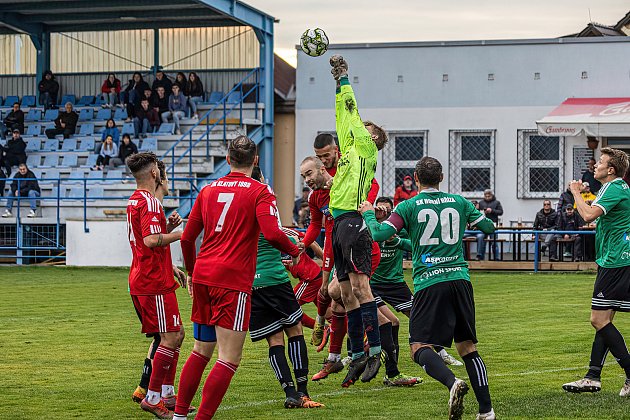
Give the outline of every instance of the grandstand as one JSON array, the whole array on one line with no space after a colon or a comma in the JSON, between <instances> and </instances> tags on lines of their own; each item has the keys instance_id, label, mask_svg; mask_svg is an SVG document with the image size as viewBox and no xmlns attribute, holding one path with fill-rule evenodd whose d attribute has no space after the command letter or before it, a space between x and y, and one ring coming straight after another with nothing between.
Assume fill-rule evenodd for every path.
<instances>
[{"instance_id":1,"label":"grandstand","mask_svg":"<svg viewBox=\"0 0 630 420\"><path fill-rule=\"evenodd\" d=\"M181 122L181 135L174 134L174 124L164 122L156 132L143 139L134 139L140 151L153 151L165 161L171 183L171 196L163 202L167 211L177 208L184 217L190 209L191 199L206 182L227 174L228 168L224 159L227 140L246 133L260 145L262 166L266 174L272 174L273 106L273 18L240 2L211 0L203 1L170 0L147 3L142 1L129 3L98 1L67 1L62 4L39 1L19 1L0 5L0 34L29 34L38 51L36 75L0 75L0 113L3 119L18 100L25 114L25 133L22 137L27 143L27 163L38 179L42 191L37 218L26 220L28 200L21 200L12 217L0 220L0 255L5 262L24 262L23 256L51 257L56 256L63 262L65 247L65 221L71 219L83 219L87 233L87 221L123 214L128 199L135 187L133 180L124 178L122 167L104 172L90 170L96 160L95 149L99 147L106 120L113 117L122 134L134 131L125 109L103 107L104 98L95 94L111 69L104 68L98 73L71 73L58 75L62 87L59 104L71 102L79 116L76 134L67 139L60 136L49 140L43 132L52 126L59 110L38 106L36 83L51 64L51 33L115 30L154 29L154 64L143 75L150 84L160 65L160 29L166 28L247 26L253 30L259 43L259 65L253 68L215 69L163 69L168 73L196 71L205 87L205 95L198 107L198 120L187 115ZM124 84L132 72L116 72ZM159 5L160 12L150 9ZM4 190L9 191L10 179Z\"/></svg>"}]
</instances>

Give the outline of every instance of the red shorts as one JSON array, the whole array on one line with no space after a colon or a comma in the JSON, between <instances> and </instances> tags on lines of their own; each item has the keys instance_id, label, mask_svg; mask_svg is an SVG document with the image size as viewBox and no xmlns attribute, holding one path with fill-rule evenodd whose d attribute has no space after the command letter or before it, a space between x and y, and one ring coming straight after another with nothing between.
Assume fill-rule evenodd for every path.
<instances>
[{"instance_id":1,"label":"red shorts","mask_svg":"<svg viewBox=\"0 0 630 420\"><path fill-rule=\"evenodd\" d=\"M371 260L372 264L371 275L373 275L380 263L381 255L380 248L377 242L373 242L372 245Z\"/></svg>"},{"instance_id":2,"label":"red shorts","mask_svg":"<svg viewBox=\"0 0 630 420\"><path fill-rule=\"evenodd\" d=\"M320 289L322 285L322 277L320 274L315 280L309 281L304 281L300 280L294 288L294 294L297 299L300 306L301 306L307 303L315 303Z\"/></svg>"},{"instance_id":3,"label":"red shorts","mask_svg":"<svg viewBox=\"0 0 630 420\"><path fill-rule=\"evenodd\" d=\"M165 295L132 295L131 297L138 316L142 324L142 333L150 334L181 331L181 320L176 296L175 292L171 292Z\"/></svg>"},{"instance_id":4,"label":"red shorts","mask_svg":"<svg viewBox=\"0 0 630 420\"><path fill-rule=\"evenodd\" d=\"M251 296L243 292L206 285L197 283L193 283L193 298L192 315L191 320L197 324L212 325L235 331L248 331L251 308Z\"/></svg>"},{"instance_id":5,"label":"red shorts","mask_svg":"<svg viewBox=\"0 0 630 420\"><path fill-rule=\"evenodd\" d=\"M332 245L332 233L326 235L324 242L323 255L323 259L322 270L328 272L332 272L334 267L334 257Z\"/></svg>"}]
</instances>

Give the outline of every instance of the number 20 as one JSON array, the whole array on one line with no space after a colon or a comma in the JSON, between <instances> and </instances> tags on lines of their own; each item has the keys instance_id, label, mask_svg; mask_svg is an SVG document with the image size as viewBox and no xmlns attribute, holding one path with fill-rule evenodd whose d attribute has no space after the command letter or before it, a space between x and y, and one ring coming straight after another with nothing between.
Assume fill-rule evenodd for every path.
<instances>
[{"instance_id":1,"label":"number 20","mask_svg":"<svg viewBox=\"0 0 630 420\"><path fill-rule=\"evenodd\" d=\"M433 245L439 245L440 239L432 237L439 222L441 226L441 238L444 243L450 245L457 244L459 237L459 228L460 220L459 213L454 209L450 208L446 208L441 211L439 216L433 209L422 209L418 214L418 223L426 223L426 227L421 236L420 241L420 246Z\"/></svg>"}]
</instances>

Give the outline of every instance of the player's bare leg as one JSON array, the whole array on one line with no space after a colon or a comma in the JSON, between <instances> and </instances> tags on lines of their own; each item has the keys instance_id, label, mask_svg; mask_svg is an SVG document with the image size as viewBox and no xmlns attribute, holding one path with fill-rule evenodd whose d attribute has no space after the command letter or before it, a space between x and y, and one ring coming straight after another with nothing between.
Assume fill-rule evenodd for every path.
<instances>
[{"instance_id":1,"label":"player's bare leg","mask_svg":"<svg viewBox=\"0 0 630 420\"><path fill-rule=\"evenodd\" d=\"M153 339L149 346L146 358L144 364L140 382L136 389L132 395L132 401L139 403L146 397L146 395L152 371L152 365L154 357L160 342L160 336L156 334Z\"/></svg>"},{"instance_id":2,"label":"player's bare leg","mask_svg":"<svg viewBox=\"0 0 630 420\"><path fill-rule=\"evenodd\" d=\"M343 343L347 330L346 312L344 307L341 303L341 290L335 275L328 286L328 294L332 300L331 306L332 318L330 327L329 354L323 363L322 369L311 378L314 382L325 378L331 374L337 373L342 371L344 366L341 360L341 351ZM322 351L324 347L320 345L317 350L319 352L321 347Z\"/></svg>"}]
</instances>

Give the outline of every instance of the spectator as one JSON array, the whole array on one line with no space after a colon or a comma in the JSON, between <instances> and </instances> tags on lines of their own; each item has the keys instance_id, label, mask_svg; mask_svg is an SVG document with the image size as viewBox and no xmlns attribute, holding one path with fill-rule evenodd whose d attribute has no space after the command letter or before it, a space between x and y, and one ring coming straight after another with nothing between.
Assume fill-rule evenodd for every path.
<instances>
[{"instance_id":1,"label":"spectator","mask_svg":"<svg viewBox=\"0 0 630 420\"><path fill-rule=\"evenodd\" d=\"M5 190L7 176L4 172L1 166L0 169L0 197L4 196L4 188Z\"/></svg>"},{"instance_id":2,"label":"spectator","mask_svg":"<svg viewBox=\"0 0 630 420\"><path fill-rule=\"evenodd\" d=\"M189 105L193 114L193 119L198 119L197 104L203 101L204 92L204 88L202 83L198 76L195 72L190 72L188 81L186 87L185 93L188 97Z\"/></svg>"},{"instance_id":3,"label":"spectator","mask_svg":"<svg viewBox=\"0 0 630 420\"><path fill-rule=\"evenodd\" d=\"M113 138L111 135L107 135L99 153L96 164L91 170L100 170L102 171L105 165L109 165L110 159L118 157L118 146L113 142Z\"/></svg>"},{"instance_id":4,"label":"spectator","mask_svg":"<svg viewBox=\"0 0 630 420\"><path fill-rule=\"evenodd\" d=\"M172 82L165 74L162 70L158 70L152 85L152 90L156 95L158 87L164 87L166 96L168 98L172 92Z\"/></svg>"},{"instance_id":5,"label":"spectator","mask_svg":"<svg viewBox=\"0 0 630 420\"><path fill-rule=\"evenodd\" d=\"M107 136L112 136L114 142L118 147L120 143L120 131L117 126L114 119L110 119L106 121L106 125L101 137L101 141L104 142Z\"/></svg>"},{"instance_id":6,"label":"spectator","mask_svg":"<svg viewBox=\"0 0 630 420\"><path fill-rule=\"evenodd\" d=\"M12 111L8 114L0 125L0 137L3 138L11 133L16 129L23 135L25 129L24 124L24 112L20 108L19 102L16 102L13 106Z\"/></svg>"},{"instance_id":7,"label":"spectator","mask_svg":"<svg viewBox=\"0 0 630 420\"><path fill-rule=\"evenodd\" d=\"M299 212L298 223L298 227L305 229L307 229L310 224L310 212L309 207L308 200L306 200L301 203Z\"/></svg>"},{"instance_id":8,"label":"spectator","mask_svg":"<svg viewBox=\"0 0 630 420\"><path fill-rule=\"evenodd\" d=\"M161 117L164 123L164 113L168 114L169 110L169 97L166 95L164 87L161 86L157 88L157 94L153 98L152 106Z\"/></svg>"},{"instance_id":9,"label":"spectator","mask_svg":"<svg viewBox=\"0 0 630 420\"><path fill-rule=\"evenodd\" d=\"M413 180L411 176L406 175L403 180L403 184L397 187L395 192L394 199L394 206L397 206L399 203L417 195L418 194L417 190L413 187Z\"/></svg>"},{"instance_id":10,"label":"spectator","mask_svg":"<svg viewBox=\"0 0 630 420\"><path fill-rule=\"evenodd\" d=\"M8 140L5 146L0 146L0 161L5 169L7 177L10 177L11 173L11 167L15 165L16 166L26 162L26 152L25 154L26 144L22 138L21 138L19 130L13 129L12 138Z\"/></svg>"},{"instance_id":11,"label":"spectator","mask_svg":"<svg viewBox=\"0 0 630 420\"><path fill-rule=\"evenodd\" d=\"M149 107L149 100L145 98L140 102L140 106L135 109L134 125L136 138L145 137L148 132L153 133L161 123L158 114L154 109Z\"/></svg>"},{"instance_id":12,"label":"spectator","mask_svg":"<svg viewBox=\"0 0 630 420\"><path fill-rule=\"evenodd\" d=\"M128 115L128 122L135 116L134 113L139 106L145 90L151 90L147 82L143 80L142 76L138 71L133 74L131 81L130 79L125 90Z\"/></svg>"},{"instance_id":13,"label":"spectator","mask_svg":"<svg viewBox=\"0 0 630 420\"><path fill-rule=\"evenodd\" d=\"M479 203L479 209L485 216L496 224L498 224L498 217L502 215L503 211L501 203L496 198L492 190L486 189L484 192L484 198ZM477 236L477 259L482 261L485 257L485 241L488 237L492 239L492 244L494 260L499 260L498 249L498 244L496 241L496 235L487 235L481 232Z\"/></svg>"},{"instance_id":14,"label":"spectator","mask_svg":"<svg viewBox=\"0 0 630 420\"><path fill-rule=\"evenodd\" d=\"M308 203L308 197L310 193L311 189L305 186L304 186L302 190L302 195L300 198L296 199L294 203L293 214L294 223L297 224L299 220L299 212L301 208L301 204L304 202Z\"/></svg>"},{"instance_id":15,"label":"spectator","mask_svg":"<svg viewBox=\"0 0 630 420\"><path fill-rule=\"evenodd\" d=\"M169 111L161 115L163 122L167 123L171 116L175 125L175 133L181 136L180 123L180 119L184 117L185 115L187 103L186 97L180 91L179 86L175 85L173 87L173 91L169 98Z\"/></svg>"},{"instance_id":16,"label":"spectator","mask_svg":"<svg viewBox=\"0 0 630 420\"><path fill-rule=\"evenodd\" d=\"M557 230L562 231L579 231L582 226L584 226L584 222L577 212L574 209L572 205L567 205L565 208L563 213L558 217ZM573 246L575 261L582 261L582 240L581 235L575 234L558 234L554 236L556 240L561 238L568 239L573 239ZM571 248L571 244L567 242L563 257L570 258L572 255ZM551 256L549 261L552 261Z\"/></svg>"},{"instance_id":17,"label":"spectator","mask_svg":"<svg viewBox=\"0 0 630 420\"><path fill-rule=\"evenodd\" d=\"M124 134L122 137L122 141L119 148L118 156L110 159L109 162L109 170L125 164L125 176L129 176L129 171L125 163L127 158L132 155L138 153L138 149L136 145L131 140L129 134Z\"/></svg>"},{"instance_id":18,"label":"spectator","mask_svg":"<svg viewBox=\"0 0 630 420\"><path fill-rule=\"evenodd\" d=\"M78 120L79 117L77 113L73 111L73 106L69 101L65 105L65 112L60 112L58 116L54 121L55 127L54 129L49 129L45 130L46 136L50 139L54 139L56 135L63 134L64 139L68 138L75 133Z\"/></svg>"},{"instance_id":19,"label":"spectator","mask_svg":"<svg viewBox=\"0 0 630 420\"><path fill-rule=\"evenodd\" d=\"M180 92L182 92L186 94L186 90L187 82L185 74L182 72L178 72L175 80L173 84L174 85L178 85L180 89Z\"/></svg>"},{"instance_id":20,"label":"spectator","mask_svg":"<svg viewBox=\"0 0 630 420\"><path fill-rule=\"evenodd\" d=\"M11 190L8 195L7 206L5 211L2 215L3 218L12 217L12 210L15 197L29 197L30 201L30 211L27 217L31 218L36 216L37 204L37 200L40 196L40 189L34 173L27 167L26 163L21 163L17 174L13 177L13 181L11 185Z\"/></svg>"},{"instance_id":21,"label":"spectator","mask_svg":"<svg viewBox=\"0 0 630 420\"><path fill-rule=\"evenodd\" d=\"M562 193L560 197L556 206L556 212L561 215L562 210L568 205L573 206L575 203L574 198L570 190L570 181L567 188L563 193Z\"/></svg>"},{"instance_id":22,"label":"spectator","mask_svg":"<svg viewBox=\"0 0 630 420\"><path fill-rule=\"evenodd\" d=\"M586 204L591 205L594 200L596 199L596 195L591 192L590 187L590 183L588 182L583 182L581 191L581 195L584 200ZM573 207L576 208L576 204L574 202Z\"/></svg>"},{"instance_id":23,"label":"spectator","mask_svg":"<svg viewBox=\"0 0 630 420\"><path fill-rule=\"evenodd\" d=\"M110 72L107 77L103 83L101 88L101 92L106 101L106 103L102 106L112 108L116 106L119 102L119 96L121 89L121 81L114 76L116 75Z\"/></svg>"},{"instance_id":24,"label":"spectator","mask_svg":"<svg viewBox=\"0 0 630 420\"><path fill-rule=\"evenodd\" d=\"M533 230L552 231L556 228L557 224L558 213L552 208L552 204L550 200L544 200L542 209L536 214L533 226ZM543 254L549 248L549 256L551 261L556 260L557 262L557 248L553 232L539 236L543 242L542 247Z\"/></svg>"},{"instance_id":25,"label":"spectator","mask_svg":"<svg viewBox=\"0 0 630 420\"><path fill-rule=\"evenodd\" d=\"M45 70L43 79L39 83L38 87L39 95L39 104L44 106L45 109L52 108L57 104L57 100L59 89L59 85L55 78L53 74L50 70Z\"/></svg>"},{"instance_id":26,"label":"spectator","mask_svg":"<svg viewBox=\"0 0 630 420\"><path fill-rule=\"evenodd\" d=\"M588 182L590 186L590 191L596 195L600 190L602 185L599 181L595 179L594 174L594 167L597 161L593 158L590 158L588 162L588 166L586 171L582 175L581 181Z\"/></svg>"}]
</instances>

